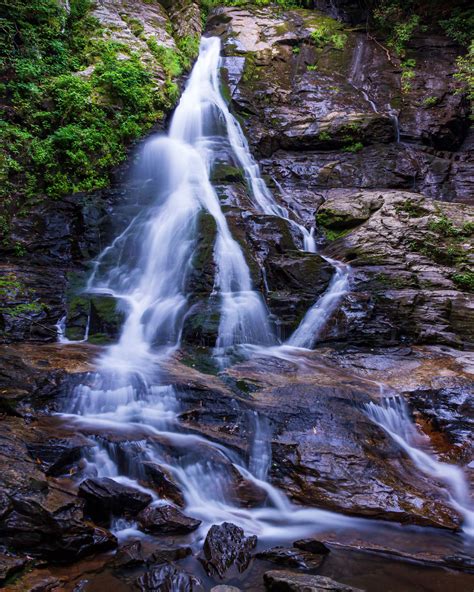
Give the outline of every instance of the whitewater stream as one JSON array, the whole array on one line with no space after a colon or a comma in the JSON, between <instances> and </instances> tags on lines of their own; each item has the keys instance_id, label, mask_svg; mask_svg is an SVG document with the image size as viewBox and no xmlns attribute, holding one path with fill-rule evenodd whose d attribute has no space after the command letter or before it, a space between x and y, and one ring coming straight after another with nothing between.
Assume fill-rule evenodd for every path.
<instances>
[{"instance_id":1,"label":"whitewater stream","mask_svg":"<svg viewBox=\"0 0 474 592\"><path fill-rule=\"evenodd\" d=\"M271 461L271 427L263 416L249 416L253 441L249 443L250 454L245 459L235 451L180 428L180 404L174 387L167 383L161 365L178 349L189 304L186 289L194 250L199 238L199 214L204 211L213 217L217 231L213 254L216 270L213 296L220 302L220 321L213 355L225 365L229 350L239 345L248 346L249 355L298 357L301 348L312 348L351 285L349 265L324 257L335 270L327 291L312 306L284 345L277 341L263 297L252 285L251 275L241 247L233 237L210 177L223 141L228 143L236 163L244 173L253 207L259 213L284 219L300 235L304 251L317 252L313 229L307 229L292 217L287 209L278 204L262 178L243 132L220 93L220 39L207 37L201 41L201 50L166 136L153 136L143 144L134 176L150 197L150 205L142 210L96 261L86 289L88 293L114 296L126 314L119 342L107 348L98 361L98 370L71 391L62 416L82 429L134 435L129 449L98 438L88 458L84 476L108 477L143 490L141 468L132 461L138 450L141 459L157 463L171 473L184 494L186 514L203 521L195 540L201 540L212 524L229 521L264 540L293 540L324 530L371 529L372 521L294 505L267 480ZM421 470L444 482L450 501L465 516L467 533L472 533L472 512L465 497L462 470L452 467L451 477L435 458L415 449L415 437L403 435L389 418L398 412L407 431L414 430L405 411L383 403L366 408L367 414L386 430ZM238 507L228 493L236 470L246 481L265 493L266 502L258 508ZM118 537L140 536L136 523L121 520L113 525ZM170 446L184 452L171 462L163 450ZM150 490L155 505L165 503ZM384 526L389 531L397 526Z\"/></svg>"}]
</instances>

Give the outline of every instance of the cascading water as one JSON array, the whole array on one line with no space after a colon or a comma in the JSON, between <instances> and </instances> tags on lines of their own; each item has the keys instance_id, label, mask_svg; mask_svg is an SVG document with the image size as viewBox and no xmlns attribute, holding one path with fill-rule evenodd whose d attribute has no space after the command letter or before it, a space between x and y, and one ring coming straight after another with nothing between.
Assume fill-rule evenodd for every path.
<instances>
[{"instance_id":1,"label":"cascading water","mask_svg":"<svg viewBox=\"0 0 474 592\"><path fill-rule=\"evenodd\" d=\"M372 420L385 430L410 458L418 469L430 477L443 483L447 489L450 503L464 518L463 531L470 536L474 536L474 507L469 496L469 490L463 470L457 466L439 461L429 450L423 450L422 446L427 447L426 439L416 429L410 417L406 404L399 395L386 395L382 387L381 394L382 398L380 404L370 402L366 407L367 413Z\"/></svg>"},{"instance_id":2,"label":"cascading water","mask_svg":"<svg viewBox=\"0 0 474 592\"><path fill-rule=\"evenodd\" d=\"M221 296L222 310L216 349L219 353L238 343L269 345L275 344L262 299L252 288L249 270L239 245L232 237L215 191L209 179L209 173L216 158L214 136L231 128L237 133L236 125L219 92L220 41L216 38L202 39L200 55L172 120L169 136L149 139L141 152L134 185L140 185L149 203L98 258L88 284L88 292L113 296L122 303L127 316L118 343L109 347L99 361L99 370L73 389L64 416L78 425L96 433L96 445L88 456L84 474L111 478L139 488L143 476L139 469L140 462L154 462L167 469L177 481L184 495L187 512L203 520L205 528L216 521L229 520L261 535L289 537L314 532L315 525L342 526L358 522L316 509L298 509L265 480L272 455L265 420L254 417L255 438L248 463L226 448L195 435L179 432L178 403L175 390L160 379L161 363L178 345L187 308L186 282L198 233L198 213L204 208L214 217L217 229L214 256L217 270L214 290ZM262 508L246 509L236 506L229 493L235 471L266 493L267 502ZM275 204L244 144L238 150L255 195L272 214L289 219L287 211ZM104 431L126 435L134 445L120 447L101 435ZM171 463L158 444L153 443L156 438L181 452ZM115 524L126 533L136 532L134 524L119 522ZM313 235L304 229L307 245L314 243ZM163 503L153 495L155 504Z\"/></svg>"},{"instance_id":3,"label":"cascading water","mask_svg":"<svg viewBox=\"0 0 474 592\"><path fill-rule=\"evenodd\" d=\"M285 220L302 235L304 250L315 253L317 251L313 228L309 230L291 218L287 209L277 204L271 192L260 174L259 167L251 154L247 140L237 120L232 114L220 93L217 62L215 74L212 78L213 84L213 98L225 121L229 142L237 161L244 173L251 195L254 207L263 214L276 216ZM342 263L325 256L320 255L335 268L335 274L326 292L307 313L297 329L287 342L289 346L308 348L313 347L325 325L347 291L349 284L350 266Z\"/></svg>"},{"instance_id":4,"label":"cascading water","mask_svg":"<svg viewBox=\"0 0 474 592\"><path fill-rule=\"evenodd\" d=\"M151 205L143 210L98 258L88 286L90 292L113 295L122 302L127 315L119 343L108 348L100 361L99 372L91 374L71 392L65 416L94 437L96 444L86 459L83 476L107 477L143 490L144 464L153 463L168 471L174 478L183 495L185 513L204 521L197 535L201 539L211 524L229 521L264 539L291 540L329 529L333 532L352 528L359 531L373 527L367 521L312 508L296 506L266 480L271 458L270 430L266 419L254 414L249 422L253 438L249 445L248 462L239 454L219 444L183 430L179 417L180 405L174 388L161 378L164 357L179 345L182 326L187 309L186 282L198 230L197 222L200 209L206 209L216 221L217 237L214 253L217 271L215 290L221 297L222 309L217 349L223 351L231 345L244 342L267 345L274 342L262 300L252 289L249 271L239 245L233 239L209 178L209 172L216 156L212 134L227 132L238 161L244 170L255 202L263 212L283 218L299 228L308 251L315 251L314 234L291 220L287 211L276 204L260 176L239 126L228 110L219 92L218 77L220 43L218 39L203 39L199 58L173 119L169 136L149 140L142 151L137 174ZM343 292L349 268L331 260L337 271L329 289L315 305L311 321L300 329L315 336ZM242 508L232 496L236 473L264 493L266 502L255 508ZM117 520L112 524L120 536L140 536L136 523ZM155 505L165 503L150 490Z\"/></svg>"},{"instance_id":5,"label":"cascading water","mask_svg":"<svg viewBox=\"0 0 474 592\"><path fill-rule=\"evenodd\" d=\"M379 111L375 103L370 97L364 86L365 78L362 64L367 63L367 61L364 57L364 51L366 46L363 39L359 38L356 43L356 47L354 48L353 57L349 72L348 79L349 84L357 91L360 92L366 101L371 107L374 113L378 113ZM392 107L390 103L387 103L385 107L386 111L392 120L396 136L396 142L400 143L400 130L398 112Z\"/></svg>"}]
</instances>

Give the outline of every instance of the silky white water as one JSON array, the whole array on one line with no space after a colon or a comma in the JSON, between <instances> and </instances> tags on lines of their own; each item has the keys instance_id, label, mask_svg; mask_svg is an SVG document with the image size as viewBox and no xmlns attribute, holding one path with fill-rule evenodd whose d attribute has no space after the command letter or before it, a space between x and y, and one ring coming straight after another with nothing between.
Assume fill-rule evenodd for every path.
<instances>
[{"instance_id":1,"label":"silky white water","mask_svg":"<svg viewBox=\"0 0 474 592\"><path fill-rule=\"evenodd\" d=\"M285 220L301 234L303 241L303 249L308 252L317 253L316 244L314 236L314 228L308 229L291 218L287 209L277 203L262 177L258 166L250 151L248 142L237 120L232 114L220 93L218 73L218 69L212 78L213 84L213 94L216 98L216 103L225 121L229 142L237 161L244 173L250 192L254 207L263 214L276 216ZM293 335L287 340L286 345L303 348L310 348L314 346L327 322L347 292L349 284L350 266L322 255L321 256L334 267L335 274L327 290L307 313ZM220 48L220 43L216 39L216 48L218 43Z\"/></svg>"},{"instance_id":2,"label":"silky white water","mask_svg":"<svg viewBox=\"0 0 474 592\"><path fill-rule=\"evenodd\" d=\"M474 536L474 506L469 494L469 489L464 472L461 467L440 461L427 449L427 443L416 429L410 417L406 404L400 396L394 395L385 395L384 390L380 389L382 397L380 404L371 402L366 407L369 417L386 431L410 458L419 470L435 480L443 483L447 490L450 503L464 518L463 531L470 536ZM421 449L424 443L425 450Z\"/></svg>"},{"instance_id":3,"label":"silky white water","mask_svg":"<svg viewBox=\"0 0 474 592\"><path fill-rule=\"evenodd\" d=\"M257 415L249 415L249 429L253 436L247 460L220 445L193 434L181 433L178 419L179 407L174 388L160 382L161 361L179 345L183 324L188 307L186 285L198 236L199 213L205 209L215 220L217 231L214 253L216 272L214 292L222 301L216 351L222 357L231 346L248 343L263 348L276 345L262 298L253 289L250 273L241 249L231 234L209 175L216 158L214 137L228 133L261 211L290 220L286 210L277 206L261 178L238 126L221 97L219 86L220 40L202 39L200 54L172 120L169 135L152 138L146 142L139 156L134 186L141 186L148 203L96 260L87 290L91 293L112 295L121 302L126 318L118 343L109 347L100 360L100 371L91 374L71 391L65 416L79 428L97 432L96 443L88 458L85 476L108 477L138 487L144 476L136 459L153 462L168 469L182 490L186 503L186 512L203 520L204 532L212 523L228 520L262 536L289 538L314 532L329 525L333 528L360 522L321 510L296 508L266 480L271 460L269 425ZM262 491L267 501L262 508L242 509L231 496L237 473ZM136 524L118 520L114 525L124 533L136 533ZM314 251L314 233L300 227L307 249ZM175 451L176 456L170 464L162 447L164 443ZM126 435L129 445L110 440L109 434Z\"/></svg>"},{"instance_id":4,"label":"silky white water","mask_svg":"<svg viewBox=\"0 0 474 592\"><path fill-rule=\"evenodd\" d=\"M327 529L371 529L371 522L316 509L295 506L267 481L271 458L271 428L265 419L254 414L248 418L251 436L246 456L195 434L183 433L179 418L180 407L175 390L162 379L164 357L178 347L188 306L186 286L198 237L199 213L206 210L215 220L217 231L214 255L217 270L214 291L222 306L215 353L224 356L229 347L246 342L269 353L276 344L262 298L253 288L248 267L240 247L232 236L209 176L216 155L213 138L220 134L228 134L230 144L246 176L255 206L263 213L280 217L299 228L307 251L315 252L314 232L291 220L287 210L276 204L251 156L242 130L230 113L219 92L220 41L213 38L202 40L200 54L173 118L169 135L147 140L140 155L136 178L147 197L148 203L96 261L88 286L89 292L112 295L121 302L126 318L118 343L108 348L101 359L99 372L91 374L71 391L64 415L80 429L95 433L96 444L87 460L84 475L106 477L141 488L143 462L153 462L169 470L184 495L186 513L204 522L197 536L202 537L211 524L228 520L265 539L291 540ZM346 290L349 268L330 259L336 273L327 291L310 310L292 339L297 347L311 347ZM265 502L258 508L241 508L232 497L236 473L264 492ZM135 523L119 520L113 523L122 536L138 533ZM284 345L278 355L294 355L295 349ZM155 503L164 503L152 492Z\"/></svg>"}]
</instances>

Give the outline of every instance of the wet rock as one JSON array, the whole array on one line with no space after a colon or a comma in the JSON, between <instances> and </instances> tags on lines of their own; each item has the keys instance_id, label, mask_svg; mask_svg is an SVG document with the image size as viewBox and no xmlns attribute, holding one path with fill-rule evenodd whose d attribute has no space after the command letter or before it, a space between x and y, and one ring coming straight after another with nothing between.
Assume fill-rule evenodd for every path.
<instances>
[{"instance_id":1,"label":"wet rock","mask_svg":"<svg viewBox=\"0 0 474 592\"><path fill-rule=\"evenodd\" d=\"M83 501L77 498L73 487L67 487L63 482L47 476L40 469L40 465L32 460L27 448L27 443L38 436L34 425L26 425L22 418L2 418L0 425L0 470L2 491L0 517L0 539L12 549L27 553L36 557L51 558L55 561L63 561L116 547L117 540L107 531L93 526L84 519Z\"/></svg>"},{"instance_id":2,"label":"wet rock","mask_svg":"<svg viewBox=\"0 0 474 592\"><path fill-rule=\"evenodd\" d=\"M79 488L79 494L86 502L86 511L99 522L106 522L110 517L110 515L135 515L152 501L152 496L133 488L119 483L109 478L94 478L83 481Z\"/></svg>"},{"instance_id":3,"label":"wet rock","mask_svg":"<svg viewBox=\"0 0 474 592\"><path fill-rule=\"evenodd\" d=\"M446 564L455 568L459 568L468 571L472 571L474 568L474 558L470 555L463 553L459 553L455 555L446 556L445 558Z\"/></svg>"},{"instance_id":4,"label":"wet rock","mask_svg":"<svg viewBox=\"0 0 474 592\"><path fill-rule=\"evenodd\" d=\"M330 553L330 549L323 543L315 539L301 539L294 542L293 545L295 548L303 550L314 554L318 554L325 555Z\"/></svg>"},{"instance_id":5,"label":"wet rock","mask_svg":"<svg viewBox=\"0 0 474 592\"><path fill-rule=\"evenodd\" d=\"M144 563L146 560L142 546L141 540L135 540L120 547L114 557L113 564L114 568L129 568L138 566Z\"/></svg>"},{"instance_id":6,"label":"wet rock","mask_svg":"<svg viewBox=\"0 0 474 592\"><path fill-rule=\"evenodd\" d=\"M241 589L233 586L221 585L220 585L212 587L210 592L241 592Z\"/></svg>"},{"instance_id":7,"label":"wet rock","mask_svg":"<svg viewBox=\"0 0 474 592\"><path fill-rule=\"evenodd\" d=\"M224 578L228 570L235 566L240 573L244 571L249 565L251 558L251 551L255 548L257 541L257 536L246 537L243 530L239 527L231 523L225 522L220 525L213 525L210 529L206 537L200 559L208 574L217 576Z\"/></svg>"},{"instance_id":8,"label":"wet rock","mask_svg":"<svg viewBox=\"0 0 474 592\"><path fill-rule=\"evenodd\" d=\"M183 571L171 564L165 564L151 569L145 574L138 578L135 583L138 589L142 592L203 592L202 584L198 578Z\"/></svg>"},{"instance_id":9,"label":"wet rock","mask_svg":"<svg viewBox=\"0 0 474 592\"><path fill-rule=\"evenodd\" d=\"M163 498L173 502L180 507L184 507L184 498L180 489L169 472L158 464L147 461L142 463L146 475L161 498Z\"/></svg>"},{"instance_id":10,"label":"wet rock","mask_svg":"<svg viewBox=\"0 0 474 592\"><path fill-rule=\"evenodd\" d=\"M28 451L34 460L40 463L42 468L47 475L59 475L64 473L80 460L84 456L84 451L93 445L85 438L77 435L70 438L51 438L43 442L33 442L27 444Z\"/></svg>"},{"instance_id":11,"label":"wet rock","mask_svg":"<svg viewBox=\"0 0 474 592\"><path fill-rule=\"evenodd\" d=\"M472 162L472 147L462 148L469 129L468 106L465 97L457 92L454 77L457 49L451 40L436 34L417 34L410 42L410 55L417 62L409 92L401 92L401 68L389 60L382 47L357 30L346 28L326 17L325 25L345 35L344 47L336 50L329 42L320 50L312 43L311 33L323 17L317 11L280 12L248 6L217 9L209 21L210 34L220 34L224 43L225 62L232 107L244 118L248 138L253 151L266 159L263 164L264 172L280 182L286 195L293 195L295 190L311 187L314 194L320 188L349 187L417 189L429 197L449 201L472 201L472 174L467 173L468 162ZM289 198L296 211L299 201ZM403 143L396 143L400 134Z\"/></svg>"},{"instance_id":12,"label":"wet rock","mask_svg":"<svg viewBox=\"0 0 474 592\"><path fill-rule=\"evenodd\" d=\"M474 219L474 212L466 206L449 204L436 204L415 193L396 191L331 190L326 193L326 201L318 213L321 226L332 240L326 251L327 255L349 261L353 270L351 293L343 303L337 321L337 332L344 340L387 345L398 343L443 343L460 347L474 342L474 311L469 296L455 278L469 269L468 263L474 251L471 224ZM354 212L371 213L364 223ZM329 337L336 335L328 326ZM359 224L354 228L349 227L355 222Z\"/></svg>"},{"instance_id":13,"label":"wet rock","mask_svg":"<svg viewBox=\"0 0 474 592\"><path fill-rule=\"evenodd\" d=\"M82 505L74 498L56 490L50 492L44 501L29 499L14 500L12 511L0 522L0 534L5 542L13 548L27 552L34 556L46 557L56 561L65 561L73 559L89 554L107 550L114 548L117 544L116 538L106 530L92 526L83 520Z\"/></svg>"},{"instance_id":14,"label":"wet rock","mask_svg":"<svg viewBox=\"0 0 474 592\"><path fill-rule=\"evenodd\" d=\"M167 504L163 506L151 506L142 511L137 517L137 519L142 529L153 534L186 534L197 529L202 522L185 515L176 508Z\"/></svg>"},{"instance_id":15,"label":"wet rock","mask_svg":"<svg viewBox=\"0 0 474 592\"><path fill-rule=\"evenodd\" d=\"M289 571L269 571L264 574L264 581L266 590L273 592L363 592L362 590L338 582L328 577L313 575L304 575Z\"/></svg>"},{"instance_id":16,"label":"wet rock","mask_svg":"<svg viewBox=\"0 0 474 592\"><path fill-rule=\"evenodd\" d=\"M324 555L317 555L312 552L305 550L293 548L275 547L255 554L257 558L274 563L282 566L302 569L307 570L319 568L324 559Z\"/></svg>"},{"instance_id":17,"label":"wet rock","mask_svg":"<svg viewBox=\"0 0 474 592\"><path fill-rule=\"evenodd\" d=\"M161 547L154 550L148 561L153 564L158 563L163 563L177 561L185 558L192 554L192 550L191 547L184 546L178 547L173 547Z\"/></svg>"},{"instance_id":18,"label":"wet rock","mask_svg":"<svg viewBox=\"0 0 474 592\"><path fill-rule=\"evenodd\" d=\"M0 585L2 585L5 581L18 572L27 564L28 560L25 558L17 557L0 553Z\"/></svg>"}]
</instances>

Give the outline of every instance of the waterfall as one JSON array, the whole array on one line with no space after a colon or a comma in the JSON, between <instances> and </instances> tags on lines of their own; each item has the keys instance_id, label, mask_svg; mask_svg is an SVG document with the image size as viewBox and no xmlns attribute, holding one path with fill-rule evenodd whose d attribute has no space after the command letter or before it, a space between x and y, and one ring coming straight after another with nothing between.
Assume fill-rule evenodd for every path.
<instances>
[{"instance_id":1,"label":"waterfall","mask_svg":"<svg viewBox=\"0 0 474 592\"><path fill-rule=\"evenodd\" d=\"M209 176L216 154L213 135L227 133L260 211L283 218L300 231L307 251L315 252L314 232L291 220L287 210L276 204L260 175L239 126L228 110L219 92L218 78L220 43L218 39L203 39L199 57L173 118L169 135L148 139L141 152L134 185L142 187L139 213L96 261L88 285L88 292L115 296L126 310L126 320L118 343L109 347L101 358L98 372L90 373L71 389L62 415L79 430L84 428L96 443L85 459L82 477L106 477L150 493L154 505L166 503L151 490L144 489L144 463L154 463L173 477L183 495L185 513L204 521L196 536L201 541L211 524L230 521L265 540L293 540L329 529L333 532L350 528L358 532L373 528L369 521L318 509L298 506L267 481L272 452L269 420L254 413L249 420L253 440L249 443L248 458L230 448L184 430L180 420L181 409L175 389L163 379L163 358L178 346L187 307L186 284L198 235L198 214L204 209L215 219L217 232L214 254L217 271L214 291L221 297L221 316L216 348L220 354L235 344L247 342L267 347L274 342L263 301L252 288L250 273L240 246L232 237ZM335 275L326 293L317 302L294 335L297 344L306 343L301 335L310 335L313 341L344 293L349 267L327 258L335 269ZM255 508L242 507L235 498L236 475L263 492L265 501ZM142 535L134 522L115 520L112 527L120 538Z\"/></svg>"},{"instance_id":2,"label":"waterfall","mask_svg":"<svg viewBox=\"0 0 474 592\"><path fill-rule=\"evenodd\" d=\"M248 142L242 129L237 120L232 114L220 93L218 73L218 64L216 63L216 70L212 78L215 103L221 112L226 125L229 142L236 159L244 173L255 209L263 214L276 216L286 221L302 235L304 250L313 253L317 252L314 236L314 227L309 230L291 218L287 209L276 203L272 194L262 177L257 163L251 153ZM320 254L321 257L333 266L335 273L326 292L307 313L299 326L286 343L291 346L309 348L313 347L331 315L332 315L348 290L350 269L347 265ZM216 45L220 41L216 39Z\"/></svg>"},{"instance_id":3,"label":"waterfall","mask_svg":"<svg viewBox=\"0 0 474 592\"><path fill-rule=\"evenodd\" d=\"M382 387L381 394L382 398L380 404L370 403L366 406L368 416L378 425L383 428L409 457L417 469L430 477L443 483L447 489L450 503L464 518L463 530L470 536L474 536L474 508L469 496L469 490L463 470L457 466L439 461L432 453L421 448L420 434L416 429L410 417L406 404L399 395L386 395Z\"/></svg>"},{"instance_id":4,"label":"waterfall","mask_svg":"<svg viewBox=\"0 0 474 592\"><path fill-rule=\"evenodd\" d=\"M286 210L277 205L260 176L239 128L220 95L218 80L220 57L220 42L218 38L202 39L200 54L172 120L169 135L149 138L140 152L133 187L138 187L139 213L97 258L87 288L89 293L106 294L117 298L127 316L118 343L108 347L99 361L99 370L88 375L72 388L66 402L63 417L79 429L85 428L96 443L85 460L84 476L107 477L143 490L142 462L152 462L169 471L183 493L186 513L203 520L200 537L211 524L227 520L263 537L289 539L314 533L317 528L343 528L349 525L362 528L361 521L320 510L298 508L266 480L271 461L269 425L266 419L252 414L250 432L254 435L247 460L226 447L191 433L183 433L179 418L180 406L174 388L162 379L162 360L178 347L187 307L186 284L198 235L198 214L204 209L214 218L217 230L214 257L217 269L214 290L221 300L221 314L216 349L222 356L230 346L245 342L266 347L275 343L262 298L253 290L249 270L240 246L232 237L216 193L210 181L210 172L217 157L215 137L229 134L256 201L262 210L284 218L292 223ZM253 509L239 507L233 491L237 474L264 493L265 503ZM118 536L139 535L136 523L118 520L112 524ZM307 249L314 251L314 233L297 225L301 230ZM155 505L164 503L150 490ZM120 434L122 438L107 438L109 433ZM166 448L176 451L172 460Z\"/></svg>"},{"instance_id":5,"label":"waterfall","mask_svg":"<svg viewBox=\"0 0 474 592\"><path fill-rule=\"evenodd\" d=\"M151 345L177 347L187 306L185 286L197 237L197 217L201 209L207 210L214 218L217 228L214 256L217 270L214 289L221 299L221 315L216 348L221 353L234 344L245 343L271 344L275 341L267 319L267 312L261 296L253 290L249 269L239 244L233 239L215 191L209 179L210 170L217 155L214 151L212 139L221 124L219 119L221 98L218 89L218 71L220 56L220 41L214 37L202 41L200 54L172 120L169 135L150 139L145 144L140 157L135 179L154 194L151 208L143 215L139 215L126 230L100 257L87 291L112 295L126 303L128 313L118 345L111 347L103 360L103 367L129 371L137 370L149 354ZM118 253L118 263L101 276L101 268Z\"/></svg>"}]
</instances>

